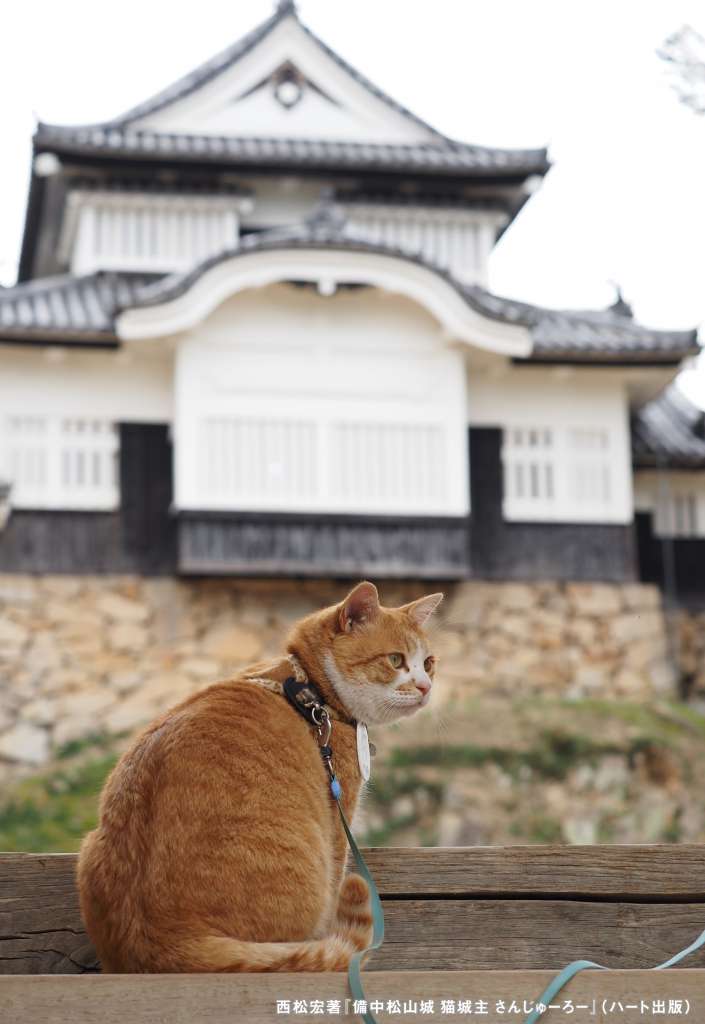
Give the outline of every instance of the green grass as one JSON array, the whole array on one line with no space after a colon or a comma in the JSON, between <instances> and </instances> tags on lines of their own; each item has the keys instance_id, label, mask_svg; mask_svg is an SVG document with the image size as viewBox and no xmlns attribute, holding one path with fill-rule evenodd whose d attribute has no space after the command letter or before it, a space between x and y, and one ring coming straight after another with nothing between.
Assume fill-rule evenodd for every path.
<instances>
[{"instance_id":1,"label":"green grass","mask_svg":"<svg viewBox=\"0 0 705 1024\"><path fill-rule=\"evenodd\" d=\"M363 837L363 844L366 846L386 846L393 838L396 833L416 823L418 817L414 814L391 818L383 827L368 830Z\"/></svg>"},{"instance_id":2,"label":"green grass","mask_svg":"<svg viewBox=\"0 0 705 1024\"><path fill-rule=\"evenodd\" d=\"M378 846L386 845L400 831L419 822L421 815L416 806L411 813L393 816L391 812L394 802L398 797L408 795L417 796L421 791L425 791L428 797L428 806L431 813L435 813L443 802L445 787L443 782L428 781L420 778L412 772L396 770L387 766L382 766L381 770L370 782L367 794L367 803L384 814L385 824L377 828L368 829L363 838L365 845ZM427 829L430 846L433 831Z\"/></svg>"},{"instance_id":3,"label":"green grass","mask_svg":"<svg viewBox=\"0 0 705 1024\"><path fill-rule=\"evenodd\" d=\"M517 711L534 710L538 707L559 709L607 719L617 719L659 738L665 736L682 736L684 729L689 731L693 729L705 738L705 715L682 701L664 699L657 702L672 715L672 719L666 719L649 703L642 703L637 701L593 698L582 698L578 701L561 698L536 697L532 698L517 698L512 705Z\"/></svg>"},{"instance_id":4,"label":"green grass","mask_svg":"<svg viewBox=\"0 0 705 1024\"><path fill-rule=\"evenodd\" d=\"M68 852L77 850L83 835L96 825L99 794L104 781L117 759L115 755L102 755L94 759L87 759L77 764L68 766L50 776L40 776L17 785L10 800L0 808L0 850L11 852Z\"/></svg>"},{"instance_id":5,"label":"green grass","mask_svg":"<svg viewBox=\"0 0 705 1024\"><path fill-rule=\"evenodd\" d=\"M532 843L541 844L554 844L564 842L560 822L547 815L535 814L527 820L516 820L512 822L509 828L510 833L515 837L527 840Z\"/></svg>"},{"instance_id":6,"label":"green grass","mask_svg":"<svg viewBox=\"0 0 705 1024\"><path fill-rule=\"evenodd\" d=\"M380 774L372 778L369 784L368 794L372 803L382 807L390 805L397 797L409 794L413 795L421 790L426 790L430 796L432 804L437 805L441 803L443 795L444 785L439 782L430 782L419 778L412 772L397 772L389 771L384 774Z\"/></svg>"},{"instance_id":7,"label":"green grass","mask_svg":"<svg viewBox=\"0 0 705 1024\"><path fill-rule=\"evenodd\" d=\"M515 779L525 777L528 769L530 773L544 778L559 780L564 779L572 767L581 762L595 762L598 758L607 754L624 753L624 749L616 744L596 742L584 736L557 730L546 730L540 733L536 745L525 750L515 750L491 746L469 744L457 745L433 745L393 750L390 763L397 767L408 767L416 765L433 766L450 769L479 767L488 763L495 763Z\"/></svg>"},{"instance_id":8,"label":"green grass","mask_svg":"<svg viewBox=\"0 0 705 1024\"><path fill-rule=\"evenodd\" d=\"M67 760L75 758L78 754L82 754L90 750L97 752L105 752L112 751L117 740L121 739L125 734L117 734L112 736L102 732L96 732L85 737L67 742L57 749L55 756L58 760Z\"/></svg>"}]
</instances>

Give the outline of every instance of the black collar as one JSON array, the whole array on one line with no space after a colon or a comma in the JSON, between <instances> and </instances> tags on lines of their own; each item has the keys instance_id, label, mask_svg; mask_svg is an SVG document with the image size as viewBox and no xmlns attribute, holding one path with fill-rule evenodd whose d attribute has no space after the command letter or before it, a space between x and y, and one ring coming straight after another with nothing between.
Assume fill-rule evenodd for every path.
<instances>
[{"instance_id":1,"label":"black collar","mask_svg":"<svg viewBox=\"0 0 705 1024\"><path fill-rule=\"evenodd\" d=\"M323 696L315 685L309 681L302 683L297 681L294 677L290 675L283 684L283 692L289 702L310 724L318 726L321 722L318 713L318 709L326 708L330 716L356 726L358 721L353 718L344 719L327 705Z\"/></svg>"}]
</instances>

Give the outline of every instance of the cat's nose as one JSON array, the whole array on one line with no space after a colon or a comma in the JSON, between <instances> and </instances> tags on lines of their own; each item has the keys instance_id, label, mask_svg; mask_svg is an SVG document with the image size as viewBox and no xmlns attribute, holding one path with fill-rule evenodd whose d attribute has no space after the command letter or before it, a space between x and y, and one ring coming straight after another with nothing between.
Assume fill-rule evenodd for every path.
<instances>
[{"instance_id":1,"label":"cat's nose","mask_svg":"<svg viewBox=\"0 0 705 1024\"><path fill-rule=\"evenodd\" d=\"M431 689L431 685L430 681L426 680L417 680L414 685L420 693L422 697L425 697Z\"/></svg>"}]
</instances>

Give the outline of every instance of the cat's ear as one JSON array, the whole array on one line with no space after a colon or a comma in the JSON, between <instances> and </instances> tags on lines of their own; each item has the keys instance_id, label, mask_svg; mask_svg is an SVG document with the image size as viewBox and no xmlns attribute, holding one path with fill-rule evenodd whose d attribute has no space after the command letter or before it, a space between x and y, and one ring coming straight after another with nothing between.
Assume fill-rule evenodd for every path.
<instances>
[{"instance_id":1,"label":"cat's ear","mask_svg":"<svg viewBox=\"0 0 705 1024\"><path fill-rule=\"evenodd\" d=\"M423 597L403 606L400 610L405 611L416 625L423 627L427 621L443 599L443 593L435 593Z\"/></svg>"},{"instance_id":2,"label":"cat's ear","mask_svg":"<svg viewBox=\"0 0 705 1024\"><path fill-rule=\"evenodd\" d=\"M348 595L340 607L338 614L338 624L341 631L350 632L354 627L372 621L379 613L380 607L377 589L372 583L365 581L357 585Z\"/></svg>"}]
</instances>

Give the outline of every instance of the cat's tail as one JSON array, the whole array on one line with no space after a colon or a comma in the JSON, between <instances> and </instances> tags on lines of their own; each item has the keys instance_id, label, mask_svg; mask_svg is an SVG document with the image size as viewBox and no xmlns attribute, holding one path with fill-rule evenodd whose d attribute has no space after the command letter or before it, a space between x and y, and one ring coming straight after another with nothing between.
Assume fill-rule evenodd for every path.
<instances>
[{"instance_id":1,"label":"cat's tail","mask_svg":"<svg viewBox=\"0 0 705 1024\"><path fill-rule=\"evenodd\" d=\"M181 963L176 969L191 972L313 972L346 971L353 954L365 949L370 943L372 934L372 918L367 884L359 875L349 874L341 885L333 934L323 939L294 942L251 942L223 937L211 936L179 942L178 956Z\"/></svg>"},{"instance_id":2,"label":"cat's tail","mask_svg":"<svg viewBox=\"0 0 705 1024\"><path fill-rule=\"evenodd\" d=\"M324 939L299 942L250 942L222 937L209 936L182 944L179 950L179 962L174 969L187 972L219 972L226 973L249 972L314 972L345 971L355 951L353 943L340 936L334 935Z\"/></svg>"}]
</instances>

